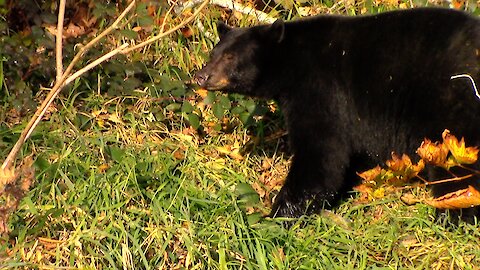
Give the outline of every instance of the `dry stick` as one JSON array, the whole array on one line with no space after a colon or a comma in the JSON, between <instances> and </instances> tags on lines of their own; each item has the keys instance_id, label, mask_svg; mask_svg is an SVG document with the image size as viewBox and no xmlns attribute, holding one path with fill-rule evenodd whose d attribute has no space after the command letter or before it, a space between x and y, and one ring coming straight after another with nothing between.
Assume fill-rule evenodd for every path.
<instances>
[{"instance_id":1,"label":"dry stick","mask_svg":"<svg viewBox=\"0 0 480 270\"><path fill-rule=\"evenodd\" d=\"M136 1L132 1L130 4L122 13L112 25L106 29L98 36L81 48L63 74L59 80L57 80L54 86L49 93L27 125L25 129L21 133L20 137L5 160L1 168L3 170L9 169L20 149L38 124L49 106L60 91L66 84L67 78L70 74L74 66L84 54L87 51L101 39L115 29L119 23L133 7ZM71 80L67 81L71 83Z\"/></svg>"},{"instance_id":2,"label":"dry stick","mask_svg":"<svg viewBox=\"0 0 480 270\"><path fill-rule=\"evenodd\" d=\"M171 6L166 13L160 29L160 33L163 33L164 31L164 29L167 19L171 12L174 8L176 3L172 4Z\"/></svg>"},{"instance_id":3,"label":"dry stick","mask_svg":"<svg viewBox=\"0 0 480 270\"><path fill-rule=\"evenodd\" d=\"M62 50L63 32L63 25L65 8L65 4L66 0L60 0L57 26L56 37L56 81L60 80L63 74Z\"/></svg>"},{"instance_id":4,"label":"dry stick","mask_svg":"<svg viewBox=\"0 0 480 270\"><path fill-rule=\"evenodd\" d=\"M125 43L108 53L97 59L68 77L65 81L64 85L68 84L80 76L84 73L106 60L123 51L123 50L129 46L129 44Z\"/></svg>"},{"instance_id":5,"label":"dry stick","mask_svg":"<svg viewBox=\"0 0 480 270\"><path fill-rule=\"evenodd\" d=\"M180 29L193 20L209 2L209 0L205 0L192 15L173 28L169 29L168 31L164 32L136 45L122 51L123 54L129 53L129 52L139 48L143 47L152 43Z\"/></svg>"},{"instance_id":6,"label":"dry stick","mask_svg":"<svg viewBox=\"0 0 480 270\"><path fill-rule=\"evenodd\" d=\"M469 174L464 176L451 178L447 179L439 180L428 182L425 183L426 186L431 185L433 185L443 183L454 182L459 181L475 176L475 174Z\"/></svg>"}]
</instances>

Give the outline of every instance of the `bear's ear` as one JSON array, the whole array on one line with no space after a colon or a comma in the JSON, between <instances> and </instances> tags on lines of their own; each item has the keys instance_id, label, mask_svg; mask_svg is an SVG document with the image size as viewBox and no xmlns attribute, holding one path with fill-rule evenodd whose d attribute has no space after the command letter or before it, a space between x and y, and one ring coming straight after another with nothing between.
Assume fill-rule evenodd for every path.
<instances>
[{"instance_id":1,"label":"bear's ear","mask_svg":"<svg viewBox=\"0 0 480 270\"><path fill-rule=\"evenodd\" d=\"M221 21L218 21L217 24L217 31L219 35L220 39L224 37L232 28L227 25Z\"/></svg>"},{"instance_id":2,"label":"bear's ear","mask_svg":"<svg viewBox=\"0 0 480 270\"><path fill-rule=\"evenodd\" d=\"M279 19L277 19L269 28L270 36L275 42L279 43L283 41L285 32L285 25L283 20Z\"/></svg>"}]
</instances>

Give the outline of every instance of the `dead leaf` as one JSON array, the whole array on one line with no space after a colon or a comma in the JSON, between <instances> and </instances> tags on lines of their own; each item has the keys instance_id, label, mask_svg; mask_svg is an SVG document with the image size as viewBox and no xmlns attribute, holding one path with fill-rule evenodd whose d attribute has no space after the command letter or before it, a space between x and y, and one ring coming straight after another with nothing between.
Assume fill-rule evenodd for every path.
<instances>
[{"instance_id":1,"label":"dead leaf","mask_svg":"<svg viewBox=\"0 0 480 270\"><path fill-rule=\"evenodd\" d=\"M85 34L86 32L86 31L85 27L74 24L75 23L70 22L66 27L63 32L63 38L65 39L72 38L76 38Z\"/></svg>"},{"instance_id":2,"label":"dead leaf","mask_svg":"<svg viewBox=\"0 0 480 270\"><path fill-rule=\"evenodd\" d=\"M173 153L173 157L178 160L182 160L185 159L185 151L181 149L176 149Z\"/></svg>"},{"instance_id":3,"label":"dead leaf","mask_svg":"<svg viewBox=\"0 0 480 270\"><path fill-rule=\"evenodd\" d=\"M389 168L394 174L399 181L405 182L414 177L425 168L425 164L423 160L419 160L417 164L413 164L411 160L407 154L403 154L401 158L396 154L392 152L392 160L387 160L386 164Z\"/></svg>"},{"instance_id":4,"label":"dead leaf","mask_svg":"<svg viewBox=\"0 0 480 270\"><path fill-rule=\"evenodd\" d=\"M376 167L366 171L359 173L357 171L357 175L362 178L364 183L374 186L378 182L379 178L381 178L382 169L378 164Z\"/></svg>"},{"instance_id":5,"label":"dead leaf","mask_svg":"<svg viewBox=\"0 0 480 270\"><path fill-rule=\"evenodd\" d=\"M227 146L221 146L216 148L218 152L222 154L227 155L232 158L238 160L242 160L245 158L240 154L239 149L240 151L239 147L234 145L233 147L231 146L225 145Z\"/></svg>"},{"instance_id":6,"label":"dead leaf","mask_svg":"<svg viewBox=\"0 0 480 270\"><path fill-rule=\"evenodd\" d=\"M28 156L22 160L22 163L17 170L11 169L0 169L0 198L4 203L0 207L0 235L8 232L8 224L7 226L8 219L11 213L16 210L19 202L24 196L29 189L33 181L34 177L33 159L32 156Z\"/></svg>"},{"instance_id":7,"label":"dead leaf","mask_svg":"<svg viewBox=\"0 0 480 270\"><path fill-rule=\"evenodd\" d=\"M430 139L425 138L421 145L416 152L425 162L432 165L437 166L445 167L445 162L446 162L449 151L448 147L445 144L438 142L433 143Z\"/></svg>"},{"instance_id":8,"label":"dead leaf","mask_svg":"<svg viewBox=\"0 0 480 270\"><path fill-rule=\"evenodd\" d=\"M466 147L465 144L464 138L461 139L459 143L458 139L454 135L450 134L449 130L445 129L442 136L444 143L451 153L452 155L459 164L471 164L477 161L479 149L476 147Z\"/></svg>"},{"instance_id":9,"label":"dead leaf","mask_svg":"<svg viewBox=\"0 0 480 270\"><path fill-rule=\"evenodd\" d=\"M410 193L406 193L408 194L403 194L400 198L405 204L409 205L413 205L419 202L421 202L421 200L416 197L412 194Z\"/></svg>"},{"instance_id":10,"label":"dead leaf","mask_svg":"<svg viewBox=\"0 0 480 270\"><path fill-rule=\"evenodd\" d=\"M381 187L376 189L375 189L372 194L372 196L376 199L381 199L385 197L385 188Z\"/></svg>"},{"instance_id":11,"label":"dead leaf","mask_svg":"<svg viewBox=\"0 0 480 270\"><path fill-rule=\"evenodd\" d=\"M203 88L198 88L200 89L195 90L195 93L199 95L200 97L205 98L207 97L208 93L208 91L207 90Z\"/></svg>"},{"instance_id":12,"label":"dead leaf","mask_svg":"<svg viewBox=\"0 0 480 270\"><path fill-rule=\"evenodd\" d=\"M111 167L107 164L104 163L102 164L98 167L98 171L101 173L104 173Z\"/></svg>"},{"instance_id":13,"label":"dead leaf","mask_svg":"<svg viewBox=\"0 0 480 270\"><path fill-rule=\"evenodd\" d=\"M455 209L468 208L480 205L480 192L473 187L469 185L467 189L464 189L453 192L437 198L424 200L425 203L439 209Z\"/></svg>"},{"instance_id":14,"label":"dead leaf","mask_svg":"<svg viewBox=\"0 0 480 270\"><path fill-rule=\"evenodd\" d=\"M4 191L6 186L7 185L15 181L16 176L13 168L8 169L8 168L4 169L0 169L0 193L1 195Z\"/></svg>"},{"instance_id":15,"label":"dead leaf","mask_svg":"<svg viewBox=\"0 0 480 270\"><path fill-rule=\"evenodd\" d=\"M188 27L181 28L180 30L182 34L185 38L189 38L194 34L192 29L191 28L187 26Z\"/></svg>"},{"instance_id":16,"label":"dead leaf","mask_svg":"<svg viewBox=\"0 0 480 270\"><path fill-rule=\"evenodd\" d=\"M358 201L362 203L363 202L369 202L373 200L373 195L372 197L373 189L372 187L365 184L361 184L354 187L353 189L359 192L360 192L360 196L358 197Z\"/></svg>"}]
</instances>

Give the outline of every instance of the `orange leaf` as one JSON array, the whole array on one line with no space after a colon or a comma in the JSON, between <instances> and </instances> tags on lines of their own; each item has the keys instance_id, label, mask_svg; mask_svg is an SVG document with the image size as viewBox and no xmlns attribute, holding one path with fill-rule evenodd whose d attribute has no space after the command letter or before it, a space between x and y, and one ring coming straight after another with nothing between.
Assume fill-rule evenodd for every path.
<instances>
[{"instance_id":1,"label":"orange leaf","mask_svg":"<svg viewBox=\"0 0 480 270\"><path fill-rule=\"evenodd\" d=\"M206 89L200 88L196 90L195 89L195 93L202 97L202 98L206 98L208 93L208 91Z\"/></svg>"},{"instance_id":2,"label":"orange leaf","mask_svg":"<svg viewBox=\"0 0 480 270\"><path fill-rule=\"evenodd\" d=\"M420 147L416 151L419 156L426 162L435 166L445 167L445 162L446 162L449 151L446 145L439 142L432 143L429 139L425 138Z\"/></svg>"},{"instance_id":3,"label":"orange leaf","mask_svg":"<svg viewBox=\"0 0 480 270\"><path fill-rule=\"evenodd\" d=\"M376 167L366 171L359 173L357 173L358 176L362 178L364 183L371 184L375 185L378 179L382 172L382 168L381 167L377 165Z\"/></svg>"},{"instance_id":4,"label":"orange leaf","mask_svg":"<svg viewBox=\"0 0 480 270\"><path fill-rule=\"evenodd\" d=\"M361 202L368 202L373 200L373 195L372 197L373 190L374 189L370 186L366 184L362 184L355 186L353 189L359 192L360 193L360 197L359 195L358 199Z\"/></svg>"},{"instance_id":5,"label":"orange leaf","mask_svg":"<svg viewBox=\"0 0 480 270\"><path fill-rule=\"evenodd\" d=\"M386 161L386 164L389 168L395 175L400 176L401 180L405 182L414 177L421 171L424 169L425 165L424 160L419 160L418 164L413 164L410 158L404 153L401 158L396 154L392 151L392 159Z\"/></svg>"},{"instance_id":6,"label":"orange leaf","mask_svg":"<svg viewBox=\"0 0 480 270\"><path fill-rule=\"evenodd\" d=\"M465 145L464 138L461 139L459 143L458 139L454 135L450 134L450 131L446 129L442 134L442 137L446 146L452 154L456 161L461 164L471 164L477 161L479 149L476 147L466 147Z\"/></svg>"},{"instance_id":7,"label":"orange leaf","mask_svg":"<svg viewBox=\"0 0 480 270\"><path fill-rule=\"evenodd\" d=\"M467 189L459 190L434 199L429 199L425 200L425 203L432 206L436 208L445 209L453 209L468 208L480 205L480 192L473 187L469 185Z\"/></svg>"}]
</instances>

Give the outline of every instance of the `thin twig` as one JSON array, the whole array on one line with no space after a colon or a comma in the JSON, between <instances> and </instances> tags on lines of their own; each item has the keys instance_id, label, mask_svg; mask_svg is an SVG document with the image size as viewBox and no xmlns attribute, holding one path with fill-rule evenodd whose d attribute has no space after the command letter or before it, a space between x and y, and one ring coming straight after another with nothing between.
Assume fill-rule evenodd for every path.
<instances>
[{"instance_id":1,"label":"thin twig","mask_svg":"<svg viewBox=\"0 0 480 270\"><path fill-rule=\"evenodd\" d=\"M70 74L70 73L74 66L79 60L83 55L85 53L99 41L104 37L114 30L116 30L117 29L120 22L133 7L136 1L132 1L130 4L114 22L111 26L104 30L100 35L96 37L84 46L80 48L79 52L76 55L70 64L67 68L65 72L65 74ZM66 77L65 75L62 77Z\"/></svg>"},{"instance_id":2,"label":"thin twig","mask_svg":"<svg viewBox=\"0 0 480 270\"><path fill-rule=\"evenodd\" d=\"M121 52L130 45L126 43L125 43L113 50L97 59L68 77L65 81L64 85L68 84L89 70L108 59Z\"/></svg>"},{"instance_id":3,"label":"thin twig","mask_svg":"<svg viewBox=\"0 0 480 270\"><path fill-rule=\"evenodd\" d=\"M204 1L192 15L173 28L169 29L168 31L164 32L136 45L124 50L122 53L126 54L136 49L143 47L152 43L176 31L182 28L193 20L209 2L209 0L204 0Z\"/></svg>"},{"instance_id":4,"label":"thin twig","mask_svg":"<svg viewBox=\"0 0 480 270\"><path fill-rule=\"evenodd\" d=\"M428 182L424 184L426 185L432 185L444 183L460 181L475 176L475 174L468 174L468 175L446 179L434 181Z\"/></svg>"},{"instance_id":5,"label":"thin twig","mask_svg":"<svg viewBox=\"0 0 480 270\"><path fill-rule=\"evenodd\" d=\"M171 5L171 6L166 13L160 29L160 33L163 33L164 31L164 30L166 23L168 17L174 8L176 4L177 0L175 3Z\"/></svg>"},{"instance_id":6,"label":"thin twig","mask_svg":"<svg viewBox=\"0 0 480 270\"><path fill-rule=\"evenodd\" d=\"M417 175L415 176L423 182L423 183L427 184L430 182L428 181L424 178L419 175Z\"/></svg>"},{"instance_id":7,"label":"thin twig","mask_svg":"<svg viewBox=\"0 0 480 270\"><path fill-rule=\"evenodd\" d=\"M63 74L62 48L63 34L63 25L65 9L65 4L66 0L60 0L58 18L56 36L56 81L60 80Z\"/></svg>"}]
</instances>

